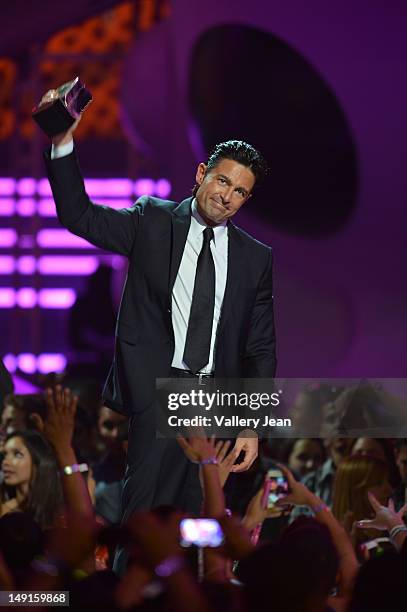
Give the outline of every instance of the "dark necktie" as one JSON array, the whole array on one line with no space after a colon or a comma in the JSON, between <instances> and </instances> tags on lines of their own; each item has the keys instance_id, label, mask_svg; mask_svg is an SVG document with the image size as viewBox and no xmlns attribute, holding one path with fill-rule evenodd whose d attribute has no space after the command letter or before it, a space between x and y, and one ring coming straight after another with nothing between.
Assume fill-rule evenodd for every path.
<instances>
[{"instance_id":1,"label":"dark necktie","mask_svg":"<svg viewBox=\"0 0 407 612\"><path fill-rule=\"evenodd\" d=\"M203 244L198 259L192 300L183 359L184 363L188 366L191 372L196 373L200 371L209 362L210 345L212 332L215 296L215 268L210 247L210 243L214 236L214 232L212 228L208 227L203 231Z\"/></svg>"}]
</instances>

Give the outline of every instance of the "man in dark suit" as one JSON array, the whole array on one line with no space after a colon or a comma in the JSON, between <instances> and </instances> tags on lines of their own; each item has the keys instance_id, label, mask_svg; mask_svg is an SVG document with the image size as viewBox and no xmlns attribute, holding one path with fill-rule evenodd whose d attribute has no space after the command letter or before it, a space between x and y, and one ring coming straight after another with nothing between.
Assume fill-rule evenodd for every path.
<instances>
[{"instance_id":1,"label":"man in dark suit","mask_svg":"<svg viewBox=\"0 0 407 612\"><path fill-rule=\"evenodd\" d=\"M143 196L131 208L118 211L91 203L86 193L73 145L72 134L74 128L54 139L52 150L45 155L48 174L60 221L68 229L99 247L124 255L129 259L129 268L117 322L115 356L104 390L104 403L112 408L130 416L128 463L123 494L123 521L135 511L169 503L197 512L199 508L197 466L189 463L174 440L156 440L155 435L154 400L156 378L215 376L221 378L274 378L276 366L272 284L272 250L235 226L230 219L251 196L256 181L261 179L266 169L264 159L252 146L240 141L230 141L217 146L207 162L198 165L194 194L180 203ZM248 470L258 453L257 437L243 437L236 439L235 450L243 455L243 461L234 467L235 472Z\"/></svg>"}]
</instances>

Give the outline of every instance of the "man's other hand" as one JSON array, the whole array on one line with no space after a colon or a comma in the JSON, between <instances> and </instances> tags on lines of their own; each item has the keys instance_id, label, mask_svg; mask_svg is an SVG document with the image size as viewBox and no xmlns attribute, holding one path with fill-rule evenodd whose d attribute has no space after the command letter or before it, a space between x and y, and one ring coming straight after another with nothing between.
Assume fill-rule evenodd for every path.
<instances>
[{"instance_id":1,"label":"man's other hand","mask_svg":"<svg viewBox=\"0 0 407 612\"><path fill-rule=\"evenodd\" d=\"M240 464L234 465L231 471L235 473L246 471L251 467L258 455L258 438L256 434L249 430L245 430L237 437L235 445L233 449L237 458L242 451L244 454L243 460ZM250 437L243 437L248 435L250 433Z\"/></svg>"},{"instance_id":2,"label":"man's other hand","mask_svg":"<svg viewBox=\"0 0 407 612\"><path fill-rule=\"evenodd\" d=\"M73 133L77 127L81 118L81 114L67 131L52 137L52 144L55 146L61 146L69 143L73 138ZM45 93L40 102L39 107L43 105L53 101L58 97L57 91L55 89L51 89Z\"/></svg>"}]
</instances>

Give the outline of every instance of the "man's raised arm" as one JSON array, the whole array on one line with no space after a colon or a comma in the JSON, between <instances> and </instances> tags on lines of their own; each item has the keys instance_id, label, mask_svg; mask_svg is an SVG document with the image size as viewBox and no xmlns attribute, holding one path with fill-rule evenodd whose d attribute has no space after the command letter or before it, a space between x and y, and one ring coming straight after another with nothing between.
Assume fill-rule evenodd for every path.
<instances>
[{"instance_id":1,"label":"man's raised arm","mask_svg":"<svg viewBox=\"0 0 407 612\"><path fill-rule=\"evenodd\" d=\"M74 148L73 134L80 120L79 118L68 131L52 138L52 146L44 155L48 176L57 210L58 219L68 230L101 248L128 256L132 249L144 203L146 198L140 199L132 208L117 210L107 207L93 204L86 192L83 179ZM47 92L40 103L47 103L51 98L52 92Z\"/></svg>"}]
</instances>

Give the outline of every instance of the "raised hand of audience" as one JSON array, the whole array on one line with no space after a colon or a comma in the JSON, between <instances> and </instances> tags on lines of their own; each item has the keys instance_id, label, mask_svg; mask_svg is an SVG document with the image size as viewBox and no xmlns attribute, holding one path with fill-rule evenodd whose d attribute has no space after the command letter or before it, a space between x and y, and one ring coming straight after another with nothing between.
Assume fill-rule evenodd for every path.
<instances>
[{"instance_id":1,"label":"raised hand of audience","mask_svg":"<svg viewBox=\"0 0 407 612\"><path fill-rule=\"evenodd\" d=\"M277 500L275 505L279 507L290 505L301 505L310 506L320 501L318 497L313 494L304 484L296 480L291 471L282 464L276 463L277 467L282 471L288 482L290 492L288 495Z\"/></svg>"},{"instance_id":2,"label":"raised hand of audience","mask_svg":"<svg viewBox=\"0 0 407 612\"><path fill-rule=\"evenodd\" d=\"M397 512L396 512L393 500L390 499L387 507L381 505L372 492L368 492L368 498L370 503L375 513L375 517L372 519L365 519L357 522L357 527L365 529L368 528L372 528L380 530L389 530L398 525L404 525L403 517L407 512L407 503Z\"/></svg>"},{"instance_id":3,"label":"raised hand of audience","mask_svg":"<svg viewBox=\"0 0 407 612\"><path fill-rule=\"evenodd\" d=\"M59 384L53 389L48 388L46 392L47 416L44 427L44 434L56 450L70 448L75 424L75 417L78 400L78 397L73 395L70 389L67 388L63 389Z\"/></svg>"},{"instance_id":4,"label":"raised hand of audience","mask_svg":"<svg viewBox=\"0 0 407 612\"><path fill-rule=\"evenodd\" d=\"M283 515L284 509L279 506L275 506L268 508L266 503L264 503L264 490L262 486L257 493L253 496L248 505L245 516L243 519L243 523L247 529L251 530L257 525L262 523L269 518L277 518Z\"/></svg>"},{"instance_id":5,"label":"raised hand of audience","mask_svg":"<svg viewBox=\"0 0 407 612\"><path fill-rule=\"evenodd\" d=\"M218 462L219 468L218 472L220 483L223 488L228 478L238 454L236 449L229 450L232 443L228 440L225 441L219 440L215 445L216 458Z\"/></svg>"},{"instance_id":6,"label":"raised hand of audience","mask_svg":"<svg viewBox=\"0 0 407 612\"><path fill-rule=\"evenodd\" d=\"M194 463L200 463L203 461L212 460L216 460L217 452L215 446L215 440L213 436L209 438L204 435L203 431L199 431L191 430L191 434L187 439L181 435L177 437L177 441L190 461Z\"/></svg>"},{"instance_id":7,"label":"raised hand of audience","mask_svg":"<svg viewBox=\"0 0 407 612\"><path fill-rule=\"evenodd\" d=\"M75 417L78 399L68 388L63 389L59 384L53 389L46 389L47 416L44 427L44 434L52 445L62 474L62 484L65 504L71 511L85 515L93 518L93 510L92 501L86 483L78 469L76 454L72 446L72 440L75 424Z\"/></svg>"}]
</instances>

